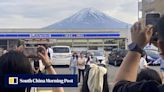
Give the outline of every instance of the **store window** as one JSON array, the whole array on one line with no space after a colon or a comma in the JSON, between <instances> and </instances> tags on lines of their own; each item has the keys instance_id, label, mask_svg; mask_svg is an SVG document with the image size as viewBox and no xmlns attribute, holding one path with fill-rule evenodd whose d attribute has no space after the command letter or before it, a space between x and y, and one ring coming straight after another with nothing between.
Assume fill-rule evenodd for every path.
<instances>
[{"instance_id":1,"label":"store window","mask_svg":"<svg viewBox=\"0 0 164 92\"><path fill-rule=\"evenodd\" d=\"M118 44L117 39L105 39L104 42L104 44Z\"/></svg>"},{"instance_id":2,"label":"store window","mask_svg":"<svg viewBox=\"0 0 164 92\"><path fill-rule=\"evenodd\" d=\"M98 50L98 47L96 46L89 46L89 48L87 49L92 50Z\"/></svg>"},{"instance_id":3,"label":"store window","mask_svg":"<svg viewBox=\"0 0 164 92\"><path fill-rule=\"evenodd\" d=\"M119 39L119 48L121 49L125 49L125 39Z\"/></svg>"},{"instance_id":4,"label":"store window","mask_svg":"<svg viewBox=\"0 0 164 92\"><path fill-rule=\"evenodd\" d=\"M90 39L88 40L89 44L103 44L103 40L101 39Z\"/></svg>"},{"instance_id":5,"label":"store window","mask_svg":"<svg viewBox=\"0 0 164 92\"><path fill-rule=\"evenodd\" d=\"M7 40L0 40L0 48L8 49L7 48Z\"/></svg>"},{"instance_id":6,"label":"store window","mask_svg":"<svg viewBox=\"0 0 164 92\"><path fill-rule=\"evenodd\" d=\"M79 44L87 44L88 40L87 42L87 39L73 39L73 43L74 45Z\"/></svg>"},{"instance_id":7,"label":"store window","mask_svg":"<svg viewBox=\"0 0 164 92\"><path fill-rule=\"evenodd\" d=\"M72 40L70 39L57 39L55 44L53 45L61 45L68 46L72 46Z\"/></svg>"}]
</instances>

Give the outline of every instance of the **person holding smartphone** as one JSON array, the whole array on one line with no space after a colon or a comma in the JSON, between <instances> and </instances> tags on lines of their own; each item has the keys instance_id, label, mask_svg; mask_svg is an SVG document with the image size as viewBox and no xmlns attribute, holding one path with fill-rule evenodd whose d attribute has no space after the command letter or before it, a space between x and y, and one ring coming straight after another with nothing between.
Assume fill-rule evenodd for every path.
<instances>
[{"instance_id":1,"label":"person holding smartphone","mask_svg":"<svg viewBox=\"0 0 164 92\"><path fill-rule=\"evenodd\" d=\"M5 86L5 82L6 74L33 74L32 69L32 67L30 63L28 58L21 52L22 51L22 49L20 49L21 47L19 49L19 46L16 50L10 51L7 53L1 56L0 59L1 64L0 65L0 92L30 92L30 88L22 88L24 87L20 88L9 88ZM51 62L48 56L46 49L42 46L38 47L38 55L39 57L42 61L45 66L45 70L46 70L48 74L57 74L55 70L52 66ZM61 87L56 87L55 89L54 87L52 92L64 92L64 89ZM18 50L21 50L21 51L20 51Z\"/></svg>"},{"instance_id":2,"label":"person holding smartphone","mask_svg":"<svg viewBox=\"0 0 164 92\"><path fill-rule=\"evenodd\" d=\"M129 50L120 67L114 81L115 85L113 91L114 92L163 92L164 90L164 85L160 85L158 82L154 81L146 81L136 82L137 74L137 72L141 56L143 49L150 41L153 33L153 27L152 25L148 25L144 28L142 30L141 25L141 24L142 23L138 22L134 24L131 29L131 34L132 42L129 46ZM157 45L159 49L161 54L160 55L164 56L164 16L161 18L160 18L156 26L157 28L158 38Z\"/></svg>"}]
</instances>

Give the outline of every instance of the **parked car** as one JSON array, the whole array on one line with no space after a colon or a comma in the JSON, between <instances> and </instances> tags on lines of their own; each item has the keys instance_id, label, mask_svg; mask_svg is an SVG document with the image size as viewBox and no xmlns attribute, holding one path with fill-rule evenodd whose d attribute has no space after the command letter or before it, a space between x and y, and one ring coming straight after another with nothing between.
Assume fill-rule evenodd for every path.
<instances>
[{"instance_id":1,"label":"parked car","mask_svg":"<svg viewBox=\"0 0 164 92\"><path fill-rule=\"evenodd\" d=\"M52 46L51 48L53 49L52 60L52 64L55 65L69 65L70 63L71 55L72 57L71 48L68 46Z\"/></svg>"},{"instance_id":2,"label":"parked car","mask_svg":"<svg viewBox=\"0 0 164 92\"><path fill-rule=\"evenodd\" d=\"M102 64L106 64L105 56L103 52L95 51L93 52L95 59L96 57L96 62Z\"/></svg>"},{"instance_id":3,"label":"parked car","mask_svg":"<svg viewBox=\"0 0 164 92\"><path fill-rule=\"evenodd\" d=\"M127 52L127 50L123 49L116 49L112 50L113 51L109 54L108 59L108 63L115 66L120 66L122 62L124 57L126 56Z\"/></svg>"},{"instance_id":4,"label":"parked car","mask_svg":"<svg viewBox=\"0 0 164 92\"><path fill-rule=\"evenodd\" d=\"M159 51L156 50L152 50L152 49L145 49L145 51L147 55L146 60L149 63L149 65L160 65L160 62L155 62L158 58L160 58ZM155 63L154 63L155 62Z\"/></svg>"}]
</instances>

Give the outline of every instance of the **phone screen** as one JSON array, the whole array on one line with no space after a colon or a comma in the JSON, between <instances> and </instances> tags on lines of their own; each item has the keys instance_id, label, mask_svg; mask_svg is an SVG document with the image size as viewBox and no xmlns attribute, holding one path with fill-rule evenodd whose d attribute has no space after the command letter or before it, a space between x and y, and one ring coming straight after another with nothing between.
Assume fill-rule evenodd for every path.
<instances>
[{"instance_id":1,"label":"phone screen","mask_svg":"<svg viewBox=\"0 0 164 92\"><path fill-rule=\"evenodd\" d=\"M157 23L158 22L160 18L160 14L158 13L150 13L152 14L147 14L146 17L146 25L150 25L148 24L153 25L153 35L152 35L150 43L153 41L157 41L158 39L156 27Z\"/></svg>"},{"instance_id":2,"label":"phone screen","mask_svg":"<svg viewBox=\"0 0 164 92\"><path fill-rule=\"evenodd\" d=\"M155 26L160 18L160 14L158 13L149 13L151 14L147 14L146 17L146 25L149 25L150 24Z\"/></svg>"}]
</instances>

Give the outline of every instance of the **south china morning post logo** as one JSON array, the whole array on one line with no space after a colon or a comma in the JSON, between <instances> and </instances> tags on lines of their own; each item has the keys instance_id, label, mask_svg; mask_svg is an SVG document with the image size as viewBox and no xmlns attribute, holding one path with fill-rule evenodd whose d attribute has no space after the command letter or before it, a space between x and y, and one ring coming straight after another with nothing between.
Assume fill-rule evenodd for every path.
<instances>
[{"instance_id":1,"label":"south china morning post logo","mask_svg":"<svg viewBox=\"0 0 164 92\"><path fill-rule=\"evenodd\" d=\"M26 75L11 75L6 77L5 82L6 87L77 87L77 75L30 75L24 74Z\"/></svg>"},{"instance_id":2,"label":"south china morning post logo","mask_svg":"<svg viewBox=\"0 0 164 92\"><path fill-rule=\"evenodd\" d=\"M8 77L8 84L11 85L18 85L18 77Z\"/></svg>"}]
</instances>

